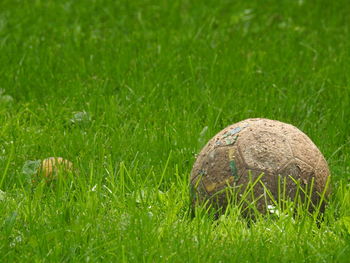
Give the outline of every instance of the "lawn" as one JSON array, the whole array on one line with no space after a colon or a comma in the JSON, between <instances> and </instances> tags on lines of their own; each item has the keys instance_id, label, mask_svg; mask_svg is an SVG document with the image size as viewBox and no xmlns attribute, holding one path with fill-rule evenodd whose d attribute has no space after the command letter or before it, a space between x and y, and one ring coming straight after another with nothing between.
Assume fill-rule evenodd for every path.
<instances>
[{"instance_id":1,"label":"lawn","mask_svg":"<svg viewBox=\"0 0 350 263\"><path fill-rule=\"evenodd\" d=\"M210 0L204 1L172 0L0 0L0 262L349 262L350 252L350 4L347 0L283 0L249 1ZM262 216L252 222L233 209L217 219L199 209L193 214L190 208L189 178L195 156L211 137L228 125L252 117L270 118L293 124L310 137L326 157L332 174L331 184L333 191L321 222L306 213L302 217L284 216ZM54 184L32 183L36 165L49 156L61 156L73 162L75 171L59 178Z\"/></svg>"}]
</instances>

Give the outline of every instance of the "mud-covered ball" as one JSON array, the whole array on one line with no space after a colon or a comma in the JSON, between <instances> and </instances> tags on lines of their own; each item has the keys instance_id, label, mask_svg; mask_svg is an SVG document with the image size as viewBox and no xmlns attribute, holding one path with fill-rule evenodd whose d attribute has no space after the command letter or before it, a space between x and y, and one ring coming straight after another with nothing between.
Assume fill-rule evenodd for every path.
<instances>
[{"instance_id":1,"label":"mud-covered ball","mask_svg":"<svg viewBox=\"0 0 350 263\"><path fill-rule=\"evenodd\" d=\"M259 212L266 212L269 206L275 204L281 199L294 201L299 196L299 201L309 201L309 211L317 207L320 201L329 194L329 190L325 189L327 180L329 176L329 168L323 155L310 138L294 126L275 120L256 118L258 119L247 119L227 127L214 136L205 146L198 155L191 172L190 183L192 194L192 205L205 204L221 209L225 209L229 201L234 199L238 203L248 206L254 205Z\"/></svg>"}]
</instances>

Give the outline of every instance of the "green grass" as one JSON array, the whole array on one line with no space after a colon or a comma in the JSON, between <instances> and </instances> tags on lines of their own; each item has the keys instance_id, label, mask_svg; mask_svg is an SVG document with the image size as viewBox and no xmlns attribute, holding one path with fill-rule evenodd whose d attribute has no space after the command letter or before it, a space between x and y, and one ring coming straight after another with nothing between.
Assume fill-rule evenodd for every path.
<instances>
[{"instance_id":1,"label":"green grass","mask_svg":"<svg viewBox=\"0 0 350 263\"><path fill-rule=\"evenodd\" d=\"M69 0L56 1L1 0L0 7L0 87L3 91L0 97L0 220L0 262L300 262L347 262L350 255L350 109L350 27L348 1L306 0L229 1L151 0L120 1L96 0L77 1ZM260 217L255 223L242 219L236 209L216 220L200 210L194 217L190 217L188 179L195 155L211 137L227 125L249 117L265 117L291 123L307 133L325 155L331 169L333 194L323 221L317 224L312 216L305 215L294 219L290 216ZM21 170L28 161L41 160L50 156L61 156L73 161L79 175L69 175L51 187L42 183L32 188L29 175ZM74 115L84 111L83 119Z\"/></svg>"}]
</instances>

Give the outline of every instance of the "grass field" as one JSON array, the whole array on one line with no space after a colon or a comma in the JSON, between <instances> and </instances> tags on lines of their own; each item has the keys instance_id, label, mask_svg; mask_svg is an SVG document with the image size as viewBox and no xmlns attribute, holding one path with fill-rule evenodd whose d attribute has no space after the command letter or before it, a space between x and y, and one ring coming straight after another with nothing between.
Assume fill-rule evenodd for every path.
<instances>
[{"instance_id":1,"label":"grass field","mask_svg":"<svg viewBox=\"0 0 350 263\"><path fill-rule=\"evenodd\" d=\"M136 0L132 1L92 0L0 0L0 262L348 262L350 255L350 99L350 3L345 0L284 0L248 1L210 0L204 1L176 0ZM250 222L233 212L214 219L205 213L198 213L192 218L189 208L189 176L196 154L212 136L229 124L251 117L263 117L291 123L309 135L325 156L331 169L333 193L321 223L317 224L312 216L259 217L255 222ZM59 180L54 187L41 182L35 186L30 182L36 162L50 156L61 156L73 162L77 172Z\"/></svg>"}]
</instances>

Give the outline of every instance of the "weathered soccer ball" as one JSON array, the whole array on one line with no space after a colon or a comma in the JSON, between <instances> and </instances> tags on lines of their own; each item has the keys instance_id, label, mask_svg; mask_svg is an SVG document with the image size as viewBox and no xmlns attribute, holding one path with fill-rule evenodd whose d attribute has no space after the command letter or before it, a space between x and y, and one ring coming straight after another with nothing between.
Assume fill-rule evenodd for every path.
<instances>
[{"instance_id":1,"label":"weathered soccer ball","mask_svg":"<svg viewBox=\"0 0 350 263\"><path fill-rule=\"evenodd\" d=\"M225 128L212 138L201 151L197 157L191 172L190 184L192 191L192 206L199 204L208 204L217 208L225 209L229 200L235 198L240 201L243 197L247 200L243 200L246 206L250 202L254 203L257 210L263 213L267 212L268 205L273 204L272 199L276 201L284 195L284 199L293 200L299 194L305 202L308 196L311 202L310 210L317 205L321 198L321 194L328 195L329 191L324 191L329 173L327 162L322 154L309 137L292 125L273 120L257 118L244 120ZM305 193L300 190L304 189Z\"/></svg>"},{"instance_id":2,"label":"weathered soccer ball","mask_svg":"<svg viewBox=\"0 0 350 263\"><path fill-rule=\"evenodd\" d=\"M40 177L44 178L47 182L50 182L57 177L57 174L61 172L62 173L72 172L73 170L73 163L61 157L50 157L45 159L41 162L41 166L39 167L37 175Z\"/></svg>"}]
</instances>

